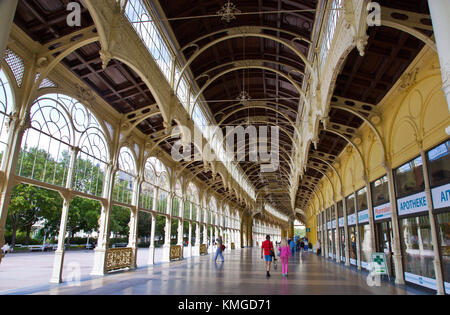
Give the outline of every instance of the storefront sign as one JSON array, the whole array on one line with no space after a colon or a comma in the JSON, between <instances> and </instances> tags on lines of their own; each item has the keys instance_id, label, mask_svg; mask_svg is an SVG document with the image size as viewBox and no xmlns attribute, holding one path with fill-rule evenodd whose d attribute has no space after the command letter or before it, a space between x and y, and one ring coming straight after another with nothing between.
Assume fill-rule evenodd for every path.
<instances>
[{"instance_id":1,"label":"storefront sign","mask_svg":"<svg viewBox=\"0 0 450 315\"><path fill-rule=\"evenodd\" d=\"M372 253L371 258L371 269L372 274L383 275L388 275L388 269L386 261L386 257L384 253Z\"/></svg>"},{"instance_id":2,"label":"storefront sign","mask_svg":"<svg viewBox=\"0 0 450 315\"><path fill-rule=\"evenodd\" d=\"M342 217L340 218L339 219L339 227L344 227L344 218Z\"/></svg>"},{"instance_id":3,"label":"storefront sign","mask_svg":"<svg viewBox=\"0 0 450 315\"><path fill-rule=\"evenodd\" d=\"M381 205L374 208L374 219L377 220L387 219L391 217L391 207L390 203L386 203L386 204Z\"/></svg>"},{"instance_id":4,"label":"storefront sign","mask_svg":"<svg viewBox=\"0 0 450 315\"><path fill-rule=\"evenodd\" d=\"M436 280L431 278L421 276L405 272L405 281L407 281L421 286L426 287L430 289L437 290L437 287Z\"/></svg>"},{"instance_id":5,"label":"storefront sign","mask_svg":"<svg viewBox=\"0 0 450 315\"><path fill-rule=\"evenodd\" d=\"M425 191L420 193L405 197L397 200L398 214L399 216L404 215L421 212L428 211L428 209Z\"/></svg>"},{"instance_id":6,"label":"storefront sign","mask_svg":"<svg viewBox=\"0 0 450 315\"><path fill-rule=\"evenodd\" d=\"M333 220L332 223L332 228L335 229L336 227L336 220Z\"/></svg>"},{"instance_id":7,"label":"storefront sign","mask_svg":"<svg viewBox=\"0 0 450 315\"><path fill-rule=\"evenodd\" d=\"M438 209L450 207L450 184L447 184L442 186L434 188L431 191L434 209Z\"/></svg>"},{"instance_id":8,"label":"storefront sign","mask_svg":"<svg viewBox=\"0 0 450 315\"><path fill-rule=\"evenodd\" d=\"M359 211L358 214L358 223L364 223L369 222L369 213L367 209L365 210Z\"/></svg>"},{"instance_id":9,"label":"storefront sign","mask_svg":"<svg viewBox=\"0 0 450 315\"><path fill-rule=\"evenodd\" d=\"M327 222L327 229L330 230L331 228L331 223L329 222Z\"/></svg>"},{"instance_id":10,"label":"storefront sign","mask_svg":"<svg viewBox=\"0 0 450 315\"><path fill-rule=\"evenodd\" d=\"M352 214L347 216L347 221L348 225L356 225L356 214L354 213Z\"/></svg>"}]
</instances>

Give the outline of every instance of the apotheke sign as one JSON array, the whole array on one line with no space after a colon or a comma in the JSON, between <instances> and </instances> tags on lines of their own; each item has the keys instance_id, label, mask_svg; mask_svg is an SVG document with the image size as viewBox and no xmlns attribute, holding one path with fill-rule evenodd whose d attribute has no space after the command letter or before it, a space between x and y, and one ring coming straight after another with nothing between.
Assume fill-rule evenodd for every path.
<instances>
[{"instance_id":1,"label":"apotheke sign","mask_svg":"<svg viewBox=\"0 0 450 315\"><path fill-rule=\"evenodd\" d=\"M450 184L447 184L442 186L434 188L431 191L432 195L433 205L435 209L439 209L443 208L450 207Z\"/></svg>"},{"instance_id":2,"label":"apotheke sign","mask_svg":"<svg viewBox=\"0 0 450 315\"><path fill-rule=\"evenodd\" d=\"M428 207L426 199L426 195L424 191L420 193L416 194L403 198L397 200L398 214L400 215L404 215L421 212L428 211Z\"/></svg>"}]
</instances>

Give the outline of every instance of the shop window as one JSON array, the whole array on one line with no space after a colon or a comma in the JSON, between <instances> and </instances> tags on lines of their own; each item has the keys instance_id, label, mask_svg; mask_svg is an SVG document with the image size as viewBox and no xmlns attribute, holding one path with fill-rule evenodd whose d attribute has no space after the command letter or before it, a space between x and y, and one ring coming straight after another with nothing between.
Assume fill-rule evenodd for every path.
<instances>
[{"instance_id":1,"label":"shop window","mask_svg":"<svg viewBox=\"0 0 450 315\"><path fill-rule=\"evenodd\" d=\"M360 247L361 245L361 266L366 269L368 269L368 264L371 260L371 254L372 252L370 244L371 244L371 231L370 226L369 224L359 225Z\"/></svg>"},{"instance_id":2,"label":"shop window","mask_svg":"<svg viewBox=\"0 0 450 315\"><path fill-rule=\"evenodd\" d=\"M389 197L389 193L388 180L387 176L385 176L371 183L372 198L373 206L375 207L390 202Z\"/></svg>"},{"instance_id":3,"label":"shop window","mask_svg":"<svg viewBox=\"0 0 450 315\"><path fill-rule=\"evenodd\" d=\"M364 210L368 209L367 202L367 189L368 188L364 187L357 192L357 201L358 211Z\"/></svg>"},{"instance_id":4,"label":"shop window","mask_svg":"<svg viewBox=\"0 0 450 315\"><path fill-rule=\"evenodd\" d=\"M431 234L431 229L428 216L417 216L419 217L405 218L399 221L400 225L401 243L403 261L405 276L405 280L420 285L433 289L436 289L434 266L433 262L434 256Z\"/></svg>"},{"instance_id":5,"label":"shop window","mask_svg":"<svg viewBox=\"0 0 450 315\"><path fill-rule=\"evenodd\" d=\"M340 201L337 203L338 217L343 217L343 203L344 202Z\"/></svg>"},{"instance_id":6,"label":"shop window","mask_svg":"<svg viewBox=\"0 0 450 315\"><path fill-rule=\"evenodd\" d=\"M436 218L438 233L439 240L440 244L441 260L442 270L446 293L450 295L450 212L445 213L437 214Z\"/></svg>"},{"instance_id":7,"label":"shop window","mask_svg":"<svg viewBox=\"0 0 450 315\"><path fill-rule=\"evenodd\" d=\"M427 155L429 171L430 186L433 187L439 186L450 183L450 139L444 143L429 151Z\"/></svg>"},{"instance_id":8,"label":"shop window","mask_svg":"<svg viewBox=\"0 0 450 315\"><path fill-rule=\"evenodd\" d=\"M352 194L346 198L347 215L349 215L355 213L355 207L354 198L354 194Z\"/></svg>"},{"instance_id":9,"label":"shop window","mask_svg":"<svg viewBox=\"0 0 450 315\"><path fill-rule=\"evenodd\" d=\"M424 183L422 167L422 159L423 158L419 157L403 165L395 170L395 180L396 194L397 198L408 196L424 191Z\"/></svg>"}]
</instances>

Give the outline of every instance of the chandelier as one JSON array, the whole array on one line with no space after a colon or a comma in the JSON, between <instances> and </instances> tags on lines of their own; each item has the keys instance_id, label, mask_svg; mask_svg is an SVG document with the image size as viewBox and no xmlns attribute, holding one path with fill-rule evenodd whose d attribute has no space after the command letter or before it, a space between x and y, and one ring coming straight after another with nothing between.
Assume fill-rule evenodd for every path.
<instances>
[{"instance_id":1,"label":"chandelier","mask_svg":"<svg viewBox=\"0 0 450 315\"><path fill-rule=\"evenodd\" d=\"M248 92L243 90L239 95L237 98L237 99L242 105L246 106L249 102L251 99L251 98Z\"/></svg>"},{"instance_id":2,"label":"chandelier","mask_svg":"<svg viewBox=\"0 0 450 315\"><path fill-rule=\"evenodd\" d=\"M221 20L224 20L229 23L231 21L237 18L236 17L235 15L240 13L242 12L238 9L237 9L235 5L228 0L228 1L217 13L217 15L221 16Z\"/></svg>"}]
</instances>

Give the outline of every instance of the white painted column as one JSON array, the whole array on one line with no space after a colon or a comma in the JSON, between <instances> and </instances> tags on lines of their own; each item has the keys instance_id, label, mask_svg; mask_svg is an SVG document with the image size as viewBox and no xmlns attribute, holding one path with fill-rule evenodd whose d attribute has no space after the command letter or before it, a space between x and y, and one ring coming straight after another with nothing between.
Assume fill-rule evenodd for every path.
<instances>
[{"instance_id":1,"label":"white painted column","mask_svg":"<svg viewBox=\"0 0 450 315\"><path fill-rule=\"evenodd\" d=\"M70 203L73 198L70 193L70 190L72 186L73 173L76 159L78 152L77 148L72 147L70 151L71 155L70 160L66 182L66 189L65 193L60 195L63 197L63 204L61 216L60 227L58 238L58 245L54 255L54 259L52 275L50 281L52 283L62 283L62 277L64 260L65 248L65 238L67 231L67 225Z\"/></svg>"},{"instance_id":2,"label":"white painted column","mask_svg":"<svg viewBox=\"0 0 450 315\"><path fill-rule=\"evenodd\" d=\"M17 164L19 157L23 135L25 131L28 127L30 122L29 118L21 120L19 117L13 117L10 122L9 126L8 145L3 155L3 159L1 165L3 173L3 180L6 183L1 187L0 200L0 249L4 244L5 229L8 211L12 192L15 185L11 179L13 178L16 171ZM3 256L0 253L0 264Z\"/></svg>"},{"instance_id":3,"label":"white painted column","mask_svg":"<svg viewBox=\"0 0 450 315\"><path fill-rule=\"evenodd\" d=\"M0 3L0 61L3 60L8 43L15 13L18 4L18 0L1 0ZM0 70L1 68L1 61L0 63Z\"/></svg>"},{"instance_id":4,"label":"white painted column","mask_svg":"<svg viewBox=\"0 0 450 315\"><path fill-rule=\"evenodd\" d=\"M138 248L137 244L138 240L138 229L139 207L139 198L141 191L141 185L143 181L141 177L136 177L134 183L134 187L133 189L134 193L132 203L134 206L130 208L129 236L128 247L132 249L132 261L130 269L137 269L137 254Z\"/></svg>"},{"instance_id":5,"label":"white painted column","mask_svg":"<svg viewBox=\"0 0 450 315\"><path fill-rule=\"evenodd\" d=\"M340 244L339 229L339 225L338 221L339 217L338 216L337 203L335 200L333 205L335 213L336 226L335 231L335 248L336 262L340 263L341 262L340 255Z\"/></svg>"},{"instance_id":6,"label":"white painted column","mask_svg":"<svg viewBox=\"0 0 450 315\"><path fill-rule=\"evenodd\" d=\"M151 237L149 249L148 260L148 264L150 265L154 265L155 245L156 216L158 199L158 195L159 191L158 187L153 187L153 192L152 209L153 213L151 213L152 218L151 219Z\"/></svg>"},{"instance_id":7,"label":"white painted column","mask_svg":"<svg viewBox=\"0 0 450 315\"><path fill-rule=\"evenodd\" d=\"M435 39L441 67L442 81L442 88L446 96L449 110L450 112L450 38L449 34L450 26L450 1L446 0L428 0L428 1ZM450 126L447 126L446 132L450 135Z\"/></svg>"},{"instance_id":8,"label":"white painted column","mask_svg":"<svg viewBox=\"0 0 450 315\"><path fill-rule=\"evenodd\" d=\"M191 241L192 239L192 223L193 222L189 221L188 240L188 246L187 257L192 257L193 254Z\"/></svg>"},{"instance_id":9,"label":"white painted column","mask_svg":"<svg viewBox=\"0 0 450 315\"><path fill-rule=\"evenodd\" d=\"M428 165L425 152L421 148L421 154L423 166L422 166L424 177L426 197L427 201L428 209L428 213L430 222L431 232L433 247L434 257L433 261L435 273L437 288L437 293L440 295L445 295L444 283L442 271L441 267L441 263L439 249L438 232L436 226L435 217L433 213L434 208L432 200L431 191L429 182Z\"/></svg>"},{"instance_id":10,"label":"white painted column","mask_svg":"<svg viewBox=\"0 0 450 315\"><path fill-rule=\"evenodd\" d=\"M376 252L375 235L375 227L373 213L374 215L373 209L372 196L371 191L371 187L370 182L367 175L366 176L365 174L364 179L366 185L367 197L368 208L369 214L369 223L371 231L371 240L370 242L371 252L374 253Z\"/></svg>"},{"instance_id":11,"label":"white painted column","mask_svg":"<svg viewBox=\"0 0 450 315\"><path fill-rule=\"evenodd\" d=\"M356 234L357 254L357 266L358 270L361 270L362 269L361 260L362 256L361 251L360 236L359 223L358 208L357 199L357 195L356 190L354 193L353 191L354 199L354 204L356 219L356 224L355 228L357 232Z\"/></svg>"},{"instance_id":12,"label":"white painted column","mask_svg":"<svg viewBox=\"0 0 450 315\"><path fill-rule=\"evenodd\" d=\"M399 222L397 212L397 208L396 197L394 187L394 180L393 171L391 167L386 164L385 167L388 179L388 184L389 194L391 209L391 217L393 238L394 238L392 246L393 252L393 259L395 271L395 284L405 284L404 277L402 259L402 255L400 243L400 237Z\"/></svg>"},{"instance_id":13,"label":"white painted column","mask_svg":"<svg viewBox=\"0 0 450 315\"><path fill-rule=\"evenodd\" d=\"M350 250L349 245L350 247L348 228L347 215L347 211L346 200L343 193L341 194L342 198L343 213L344 223L345 243L345 264L346 266L350 266Z\"/></svg>"},{"instance_id":14,"label":"white painted column","mask_svg":"<svg viewBox=\"0 0 450 315\"><path fill-rule=\"evenodd\" d=\"M153 212L151 215L151 231L150 244L148 258L148 264L150 265L154 265L154 260L155 248L154 241L155 243L155 238L156 220L156 216ZM156 199L152 199L154 200L154 204L156 204Z\"/></svg>"},{"instance_id":15,"label":"white painted column","mask_svg":"<svg viewBox=\"0 0 450 315\"><path fill-rule=\"evenodd\" d=\"M162 262L170 262L170 256L171 236L171 218L170 216L166 216L165 219L166 220L165 225L165 236L163 248Z\"/></svg>"},{"instance_id":16,"label":"white painted column","mask_svg":"<svg viewBox=\"0 0 450 315\"><path fill-rule=\"evenodd\" d=\"M109 240L110 215L111 213L111 204L114 182L115 175L116 171L114 165L110 164L107 169L105 176L105 180L104 195L106 201L102 202L102 207L99 222L100 222L99 227L98 241L95 249L94 256L94 265L92 270L91 275L104 275L105 271L106 251L108 246Z\"/></svg>"}]
</instances>

